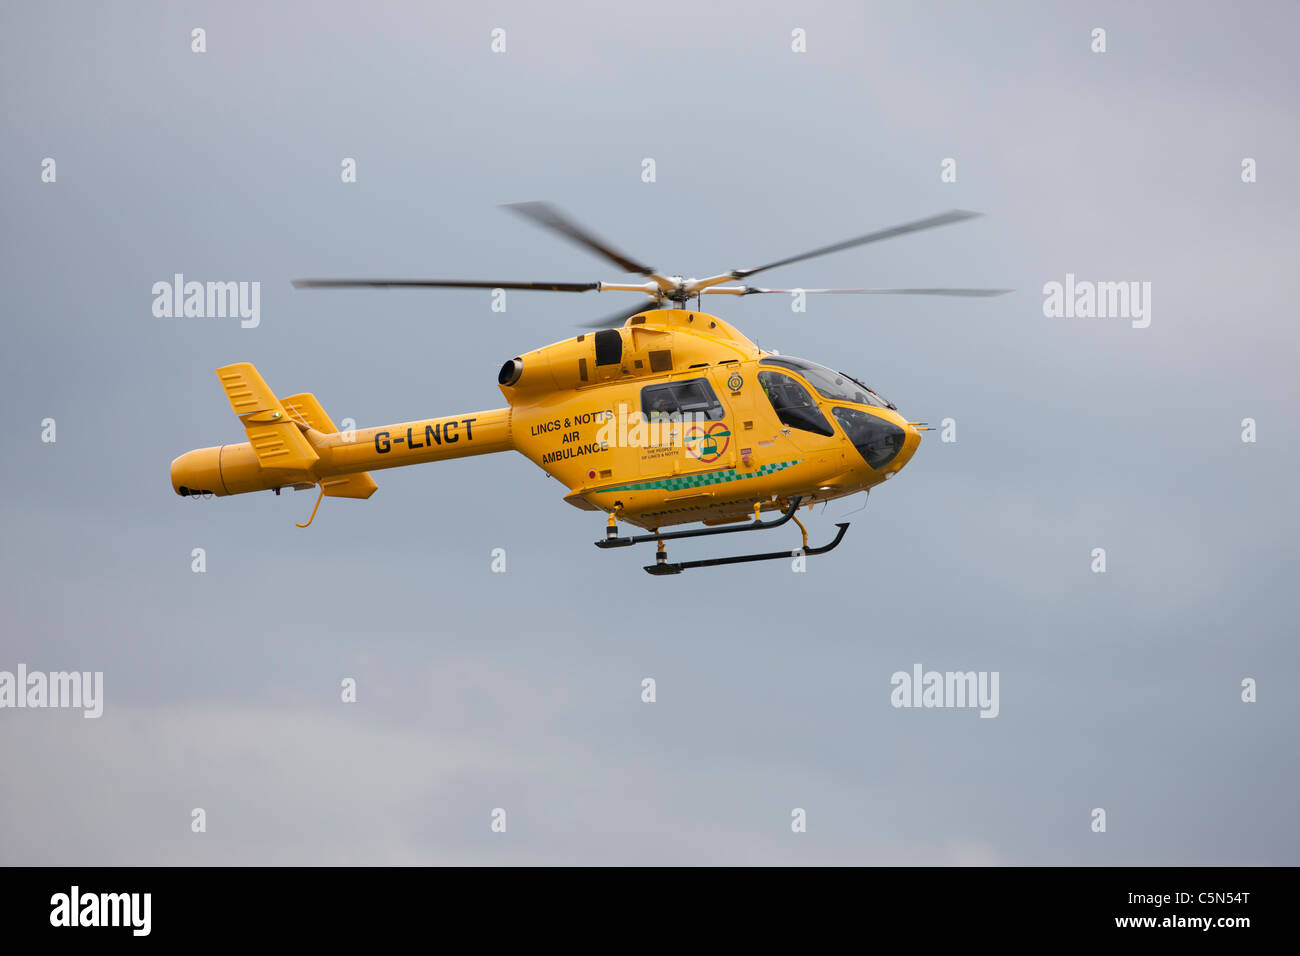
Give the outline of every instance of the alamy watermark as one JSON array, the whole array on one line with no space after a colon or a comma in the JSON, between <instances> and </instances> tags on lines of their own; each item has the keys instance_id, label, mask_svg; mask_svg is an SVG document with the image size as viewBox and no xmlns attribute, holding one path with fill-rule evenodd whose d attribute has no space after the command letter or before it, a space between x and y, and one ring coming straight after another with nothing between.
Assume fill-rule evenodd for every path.
<instances>
[{"instance_id":1,"label":"alamy watermark","mask_svg":"<svg viewBox=\"0 0 1300 956\"><path fill-rule=\"evenodd\" d=\"M1130 319L1133 328L1148 328L1151 322L1151 281L1102 281L1077 280L1074 273L1066 273L1065 282L1050 281L1043 285L1043 315L1050 318L1119 318Z\"/></svg>"},{"instance_id":2,"label":"alamy watermark","mask_svg":"<svg viewBox=\"0 0 1300 956\"><path fill-rule=\"evenodd\" d=\"M162 280L153 284L151 293L155 296L152 308L153 316L161 318L212 318L239 317L243 328L256 328L260 323L260 281L186 282L183 274L177 273L171 281Z\"/></svg>"},{"instance_id":3,"label":"alamy watermark","mask_svg":"<svg viewBox=\"0 0 1300 956\"><path fill-rule=\"evenodd\" d=\"M982 671L954 672L923 671L921 663L915 663L911 672L897 671L891 676L891 705L896 708L922 707L927 708L979 708L981 718L995 718L999 712L999 672Z\"/></svg>"},{"instance_id":4,"label":"alamy watermark","mask_svg":"<svg viewBox=\"0 0 1300 956\"><path fill-rule=\"evenodd\" d=\"M82 892L79 886L73 885L68 893L56 893L50 898L51 910L49 920L52 927L130 927L134 936L148 936L151 931L151 893L98 893Z\"/></svg>"},{"instance_id":5,"label":"alamy watermark","mask_svg":"<svg viewBox=\"0 0 1300 956\"><path fill-rule=\"evenodd\" d=\"M711 421L706 414L697 412L682 412L665 404L663 408L652 408L647 414L631 408L624 403L619 403L617 412L606 410L598 414L603 423L597 431L595 439L602 447L633 448L682 448L695 439L697 429L709 429Z\"/></svg>"},{"instance_id":6,"label":"alamy watermark","mask_svg":"<svg viewBox=\"0 0 1300 956\"><path fill-rule=\"evenodd\" d=\"M25 664L19 663L16 672L0 671L0 708L81 708L85 718L99 718L103 712L103 672L29 672Z\"/></svg>"}]
</instances>

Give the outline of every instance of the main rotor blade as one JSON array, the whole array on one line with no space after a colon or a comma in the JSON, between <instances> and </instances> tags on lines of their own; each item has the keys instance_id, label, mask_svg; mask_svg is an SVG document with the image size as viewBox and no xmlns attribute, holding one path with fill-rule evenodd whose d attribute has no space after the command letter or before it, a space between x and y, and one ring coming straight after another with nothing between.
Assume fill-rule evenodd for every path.
<instances>
[{"instance_id":1,"label":"main rotor blade","mask_svg":"<svg viewBox=\"0 0 1300 956\"><path fill-rule=\"evenodd\" d=\"M531 219L539 225L557 232L574 242L608 259L626 271L649 277L655 275L655 270L630 258L570 219L549 203L535 201L509 204L503 207Z\"/></svg>"},{"instance_id":2,"label":"main rotor blade","mask_svg":"<svg viewBox=\"0 0 1300 956\"><path fill-rule=\"evenodd\" d=\"M630 317L661 307L653 302L642 302L641 304L630 309L625 309L599 320L576 323L574 327L589 329L603 329L621 327Z\"/></svg>"},{"instance_id":3,"label":"main rotor blade","mask_svg":"<svg viewBox=\"0 0 1300 956\"><path fill-rule=\"evenodd\" d=\"M739 287L745 291L732 293L742 295L773 293L791 293L798 292L821 294L870 294L893 295L925 295L971 297L991 297L1005 294L1015 291L1010 289L948 288L855 289L782 289L747 287ZM716 290L707 288L705 295Z\"/></svg>"},{"instance_id":4,"label":"main rotor blade","mask_svg":"<svg viewBox=\"0 0 1300 956\"><path fill-rule=\"evenodd\" d=\"M821 256L881 240L978 217L980 213L963 210L954 210L935 216L871 233L775 261L755 268L734 270L730 273L733 278L744 278L765 270Z\"/></svg>"},{"instance_id":5,"label":"main rotor blade","mask_svg":"<svg viewBox=\"0 0 1300 956\"><path fill-rule=\"evenodd\" d=\"M598 290L599 283L494 282L486 281L434 280L375 280L353 279L302 279L293 281L294 288L402 287L420 287L443 288L528 290L563 292L582 292Z\"/></svg>"}]
</instances>

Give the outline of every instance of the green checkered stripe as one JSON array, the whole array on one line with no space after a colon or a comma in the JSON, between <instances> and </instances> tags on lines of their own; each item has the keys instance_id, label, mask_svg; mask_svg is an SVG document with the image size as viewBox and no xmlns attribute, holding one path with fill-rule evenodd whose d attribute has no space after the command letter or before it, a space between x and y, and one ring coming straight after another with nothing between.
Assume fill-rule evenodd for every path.
<instances>
[{"instance_id":1,"label":"green checkered stripe","mask_svg":"<svg viewBox=\"0 0 1300 956\"><path fill-rule=\"evenodd\" d=\"M718 484L754 478L778 472L798 464L801 460L787 461L761 465L751 472L742 474L734 469L678 476L673 478L643 482L601 489L592 489L596 493L658 489L673 491Z\"/></svg>"}]
</instances>

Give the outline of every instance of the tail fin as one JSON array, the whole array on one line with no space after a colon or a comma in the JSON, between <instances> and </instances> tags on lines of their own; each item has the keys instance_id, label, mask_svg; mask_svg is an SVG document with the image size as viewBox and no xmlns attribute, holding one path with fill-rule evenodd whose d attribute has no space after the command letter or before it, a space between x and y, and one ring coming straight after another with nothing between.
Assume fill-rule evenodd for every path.
<instances>
[{"instance_id":1,"label":"tail fin","mask_svg":"<svg viewBox=\"0 0 1300 956\"><path fill-rule=\"evenodd\" d=\"M377 484L368 472L359 472L348 475L323 479L324 495L328 497L340 497L360 499L368 499L377 489Z\"/></svg>"},{"instance_id":2,"label":"tail fin","mask_svg":"<svg viewBox=\"0 0 1300 956\"><path fill-rule=\"evenodd\" d=\"M338 430L316 398L313 393L300 393L280 400L286 411L295 419L324 434L335 434Z\"/></svg>"},{"instance_id":3,"label":"tail fin","mask_svg":"<svg viewBox=\"0 0 1300 956\"><path fill-rule=\"evenodd\" d=\"M215 370L235 414L239 417L260 466L264 469L283 469L304 470L311 467L319 458L297 423L292 420L251 363L238 363Z\"/></svg>"},{"instance_id":4,"label":"tail fin","mask_svg":"<svg viewBox=\"0 0 1300 956\"><path fill-rule=\"evenodd\" d=\"M261 468L307 470L320 459L306 434L308 429L327 435L338 433L338 429L312 393L301 393L281 399L277 398L251 363L238 363L215 370L235 414L239 417ZM377 490L377 485L367 471L326 478L321 482L324 496L366 499Z\"/></svg>"},{"instance_id":5,"label":"tail fin","mask_svg":"<svg viewBox=\"0 0 1300 956\"><path fill-rule=\"evenodd\" d=\"M323 434L336 434L338 430L313 393L300 393L280 400L290 417ZM377 489L377 484L368 472L360 472L347 475L323 479L324 496L368 499Z\"/></svg>"}]
</instances>

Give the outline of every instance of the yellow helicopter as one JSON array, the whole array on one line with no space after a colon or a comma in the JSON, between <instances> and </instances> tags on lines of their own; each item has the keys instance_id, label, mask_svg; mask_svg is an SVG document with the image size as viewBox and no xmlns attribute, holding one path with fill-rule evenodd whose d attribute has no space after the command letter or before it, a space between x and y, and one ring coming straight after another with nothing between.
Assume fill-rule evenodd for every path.
<instances>
[{"instance_id":1,"label":"yellow helicopter","mask_svg":"<svg viewBox=\"0 0 1300 956\"><path fill-rule=\"evenodd\" d=\"M649 302L587 327L599 329L506 360L497 377L508 407L341 432L310 392L277 398L251 363L238 363L215 370L248 441L190 451L171 462L172 489L181 496L222 496L289 487L319 491L307 526L313 522L323 497L367 498L375 491L374 470L516 449L569 489L564 500L580 509L608 514L602 549L657 542L653 574L675 574L688 569L827 553L842 542L848 523L825 545L811 548L797 509L865 491L892 478L912 457L927 426L901 417L895 406L859 380L815 363L762 350L726 321L698 310L701 296L805 293L994 296L1011 290L942 288L880 289L779 289L730 284L763 271L866 244L971 218L979 214L958 209L761 265L698 279L660 273L624 255L547 203L532 202L506 207L597 253L645 282L591 283L317 279L294 281L297 288L384 287L471 288L567 292L626 291L648 297ZM665 541L775 528L793 519L804 536L799 549L669 563ZM620 536L619 520L643 529L645 534ZM704 527L670 531L666 528L695 523Z\"/></svg>"}]
</instances>

